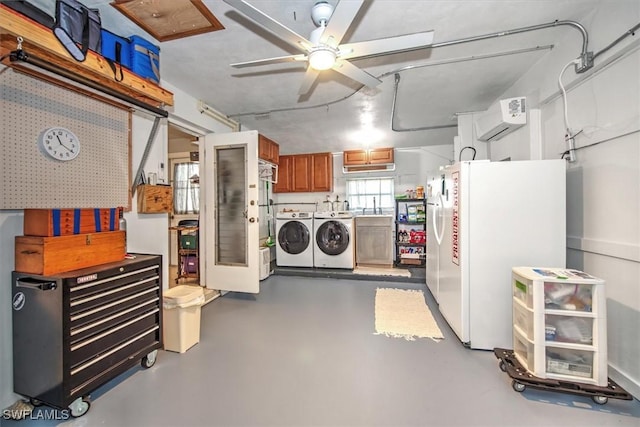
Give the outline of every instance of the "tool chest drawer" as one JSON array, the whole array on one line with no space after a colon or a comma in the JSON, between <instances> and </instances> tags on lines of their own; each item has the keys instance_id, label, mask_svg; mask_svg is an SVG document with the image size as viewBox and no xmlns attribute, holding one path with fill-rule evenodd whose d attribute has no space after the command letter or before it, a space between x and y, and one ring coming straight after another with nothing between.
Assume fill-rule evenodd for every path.
<instances>
[{"instance_id":1,"label":"tool chest drawer","mask_svg":"<svg viewBox=\"0 0 640 427\"><path fill-rule=\"evenodd\" d=\"M78 402L84 402L93 390L140 362L147 368L153 364L158 349L162 348L162 256L135 254L135 258L63 273L53 276L38 276L26 273L12 272L13 316L14 388L15 392L57 408L68 408L77 412Z\"/></svg>"}]
</instances>

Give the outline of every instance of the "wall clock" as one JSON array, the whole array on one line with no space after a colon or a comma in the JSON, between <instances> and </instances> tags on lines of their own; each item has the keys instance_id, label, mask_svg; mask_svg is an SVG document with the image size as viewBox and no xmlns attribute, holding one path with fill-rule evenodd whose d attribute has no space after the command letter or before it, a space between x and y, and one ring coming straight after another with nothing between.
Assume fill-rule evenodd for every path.
<instances>
[{"instance_id":1,"label":"wall clock","mask_svg":"<svg viewBox=\"0 0 640 427\"><path fill-rule=\"evenodd\" d=\"M39 147L45 155L60 161L69 161L74 159L79 155L81 146L79 139L75 134L66 128L58 127L52 127L42 131L38 138Z\"/></svg>"}]
</instances>

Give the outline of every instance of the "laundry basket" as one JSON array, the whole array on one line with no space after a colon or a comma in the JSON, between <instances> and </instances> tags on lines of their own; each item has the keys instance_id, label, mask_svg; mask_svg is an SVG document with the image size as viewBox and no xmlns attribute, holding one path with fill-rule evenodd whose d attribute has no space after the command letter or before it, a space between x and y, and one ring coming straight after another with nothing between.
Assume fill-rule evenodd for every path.
<instances>
[{"instance_id":1,"label":"laundry basket","mask_svg":"<svg viewBox=\"0 0 640 427\"><path fill-rule=\"evenodd\" d=\"M183 353L199 342L200 334L200 327L201 307L205 300L203 289L200 287L184 285L180 285L169 289L163 293L163 337L165 350Z\"/></svg>"}]
</instances>

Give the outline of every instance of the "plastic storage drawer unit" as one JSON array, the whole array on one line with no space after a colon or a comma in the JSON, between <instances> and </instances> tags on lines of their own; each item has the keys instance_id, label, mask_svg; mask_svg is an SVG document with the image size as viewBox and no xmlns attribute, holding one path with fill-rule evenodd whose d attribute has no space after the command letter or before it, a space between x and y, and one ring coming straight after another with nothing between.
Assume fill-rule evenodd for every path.
<instances>
[{"instance_id":1,"label":"plastic storage drawer unit","mask_svg":"<svg viewBox=\"0 0 640 427\"><path fill-rule=\"evenodd\" d=\"M548 268L514 267L512 276L513 308L514 353L519 362L533 375L539 378L589 384L602 387L607 386L608 380L607 369L607 350L605 281L578 270L562 268Z\"/></svg>"}]
</instances>

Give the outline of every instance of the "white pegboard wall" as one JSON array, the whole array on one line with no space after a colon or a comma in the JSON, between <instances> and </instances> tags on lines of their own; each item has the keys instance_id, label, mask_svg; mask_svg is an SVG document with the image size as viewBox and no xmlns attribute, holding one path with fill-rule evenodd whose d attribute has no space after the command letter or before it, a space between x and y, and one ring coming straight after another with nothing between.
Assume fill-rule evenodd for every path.
<instances>
[{"instance_id":1,"label":"white pegboard wall","mask_svg":"<svg viewBox=\"0 0 640 427\"><path fill-rule=\"evenodd\" d=\"M0 167L3 185L0 190L0 209L49 208L103 208L129 205L129 112L89 97L10 70L4 70L0 75L0 148L2 152ZM45 128L62 127L69 129L79 138L81 145L80 153L76 159L66 162L57 161L46 156L39 149L38 136Z\"/></svg>"}]
</instances>

